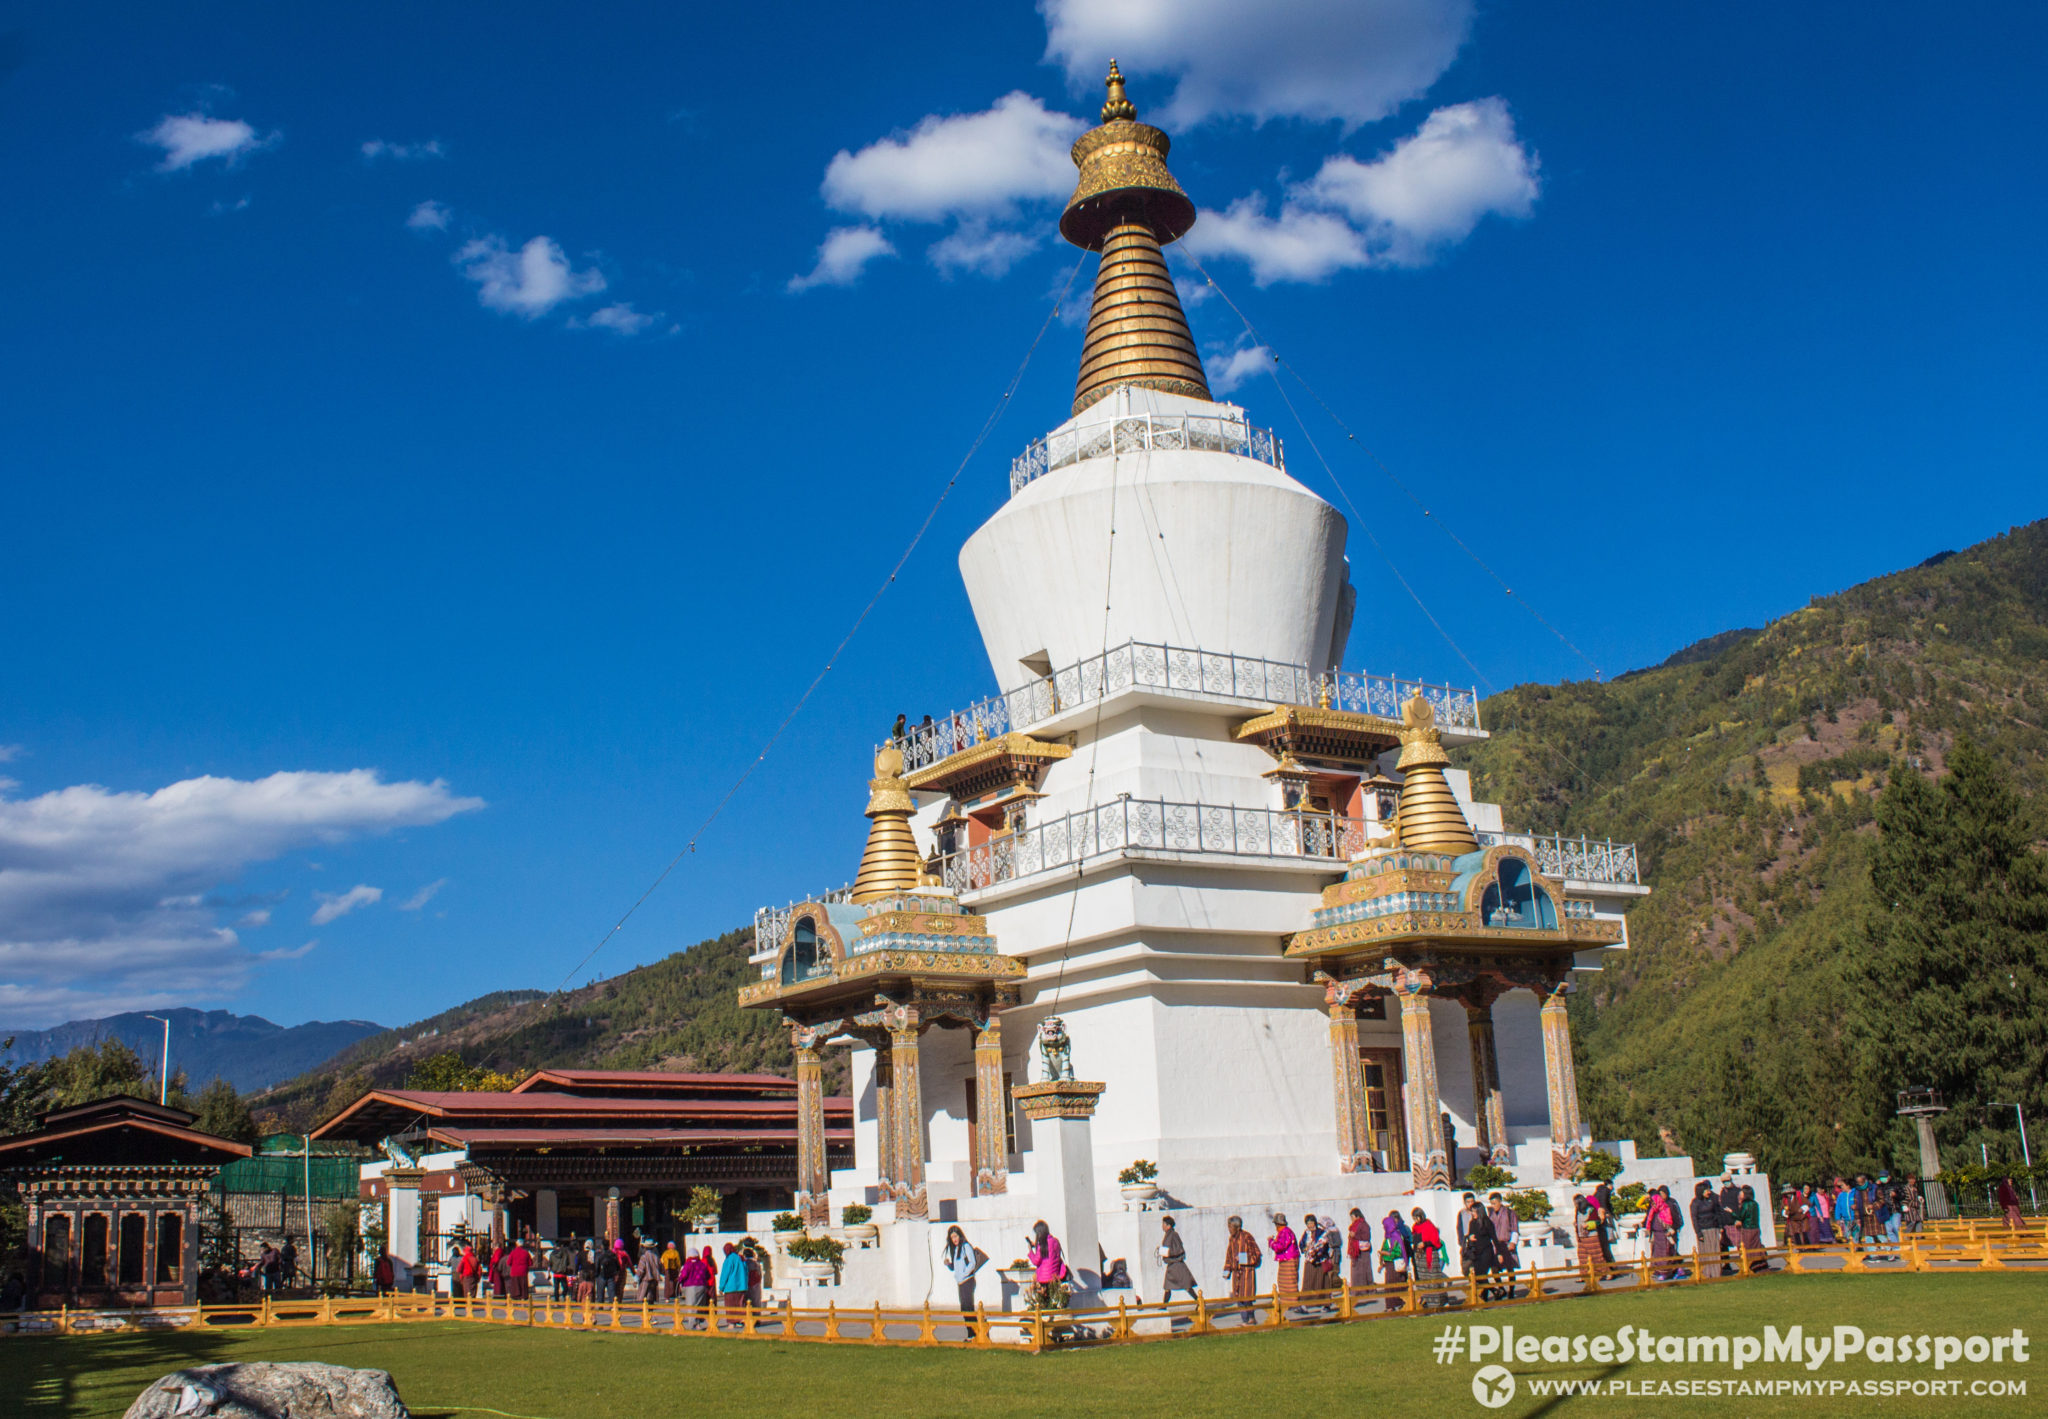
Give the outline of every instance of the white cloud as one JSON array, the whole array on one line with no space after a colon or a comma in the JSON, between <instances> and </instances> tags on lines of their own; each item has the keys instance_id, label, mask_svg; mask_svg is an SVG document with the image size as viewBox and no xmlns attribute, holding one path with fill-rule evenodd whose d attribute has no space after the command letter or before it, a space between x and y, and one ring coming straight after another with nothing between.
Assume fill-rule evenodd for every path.
<instances>
[{"instance_id":1,"label":"white cloud","mask_svg":"<svg viewBox=\"0 0 2048 1419\"><path fill-rule=\"evenodd\" d=\"M230 203L219 200L213 202L209 210L212 215L222 215L245 210L251 205L252 197L247 194L234 202Z\"/></svg>"},{"instance_id":2,"label":"white cloud","mask_svg":"<svg viewBox=\"0 0 2048 1419\"><path fill-rule=\"evenodd\" d=\"M967 271L994 277L1005 273L1019 260L1037 247L1038 241L1026 233L989 227L985 222L969 221L934 244L928 251L929 260L944 274Z\"/></svg>"},{"instance_id":3,"label":"white cloud","mask_svg":"<svg viewBox=\"0 0 2048 1419\"><path fill-rule=\"evenodd\" d=\"M856 153L842 150L828 166L822 191L829 206L875 219L892 218L936 223L957 216L1007 216L1022 202L1063 198L1074 188L1075 172L1067 151L1086 125L1071 115L1049 111L1034 97L1013 91L982 113L926 117L906 134L879 140Z\"/></svg>"},{"instance_id":4,"label":"white cloud","mask_svg":"<svg viewBox=\"0 0 2048 1419\"><path fill-rule=\"evenodd\" d=\"M257 953L256 960L263 962L277 962L301 959L315 949L319 943L317 938L307 941L297 948L278 948Z\"/></svg>"},{"instance_id":5,"label":"white cloud","mask_svg":"<svg viewBox=\"0 0 2048 1419\"><path fill-rule=\"evenodd\" d=\"M236 920L235 927L243 929L252 929L259 928L268 924L272 917L272 911L266 908L251 911Z\"/></svg>"},{"instance_id":6,"label":"white cloud","mask_svg":"<svg viewBox=\"0 0 2048 1419\"><path fill-rule=\"evenodd\" d=\"M430 901L447 882L447 878L441 878L425 885L404 902L397 904L397 910L410 912L420 910Z\"/></svg>"},{"instance_id":7,"label":"white cloud","mask_svg":"<svg viewBox=\"0 0 2048 1419\"><path fill-rule=\"evenodd\" d=\"M408 217L405 225L410 229L443 231L447 230L452 220L452 211L439 201L427 200L417 204Z\"/></svg>"},{"instance_id":8,"label":"white cloud","mask_svg":"<svg viewBox=\"0 0 2048 1419\"><path fill-rule=\"evenodd\" d=\"M361 144L361 152L366 162L374 162L383 157L402 162L441 158L445 154L438 140L415 143L396 143L374 138Z\"/></svg>"},{"instance_id":9,"label":"white cloud","mask_svg":"<svg viewBox=\"0 0 2048 1419\"><path fill-rule=\"evenodd\" d=\"M345 893L335 894L317 892L313 894L320 903L310 918L311 924L321 927L349 914L361 906L373 905L383 898L383 889L359 883Z\"/></svg>"},{"instance_id":10,"label":"white cloud","mask_svg":"<svg viewBox=\"0 0 2048 1419\"><path fill-rule=\"evenodd\" d=\"M895 248L877 228L866 226L836 228L829 233L818 249L816 264L810 273L790 278L786 288L792 292L800 292L821 285L845 286L853 284L871 261L895 254Z\"/></svg>"},{"instance_id":11,"label":"white cloud","mask_svg":"<svg viewBox=\"0 0 2048 1419\"><path fill-rule=\"evenodd\" d=\"M1187 249L1199 257L1233 256L1249 263L1256 284L1263 286L1279 281L1320 282L1339 270L1371 264L1364 237L1342 218L1329 213L1310 210L1292 202L1283 205L1278 217L1267 216L1262 197L1252 196L1238 200L1224 212L1204 211L1183 242Z\"/></svg>"},{"instance_id":12,"label":"white cloud","mask_svg":"<svg viewBox=\"0 0 2048 1419\"><path fill-rule=\"evenodd\" d=\"M644 332L661 318L659 314L651 314L637 310L632 303L616 303L596 309L580 323L592 327L612 330L620 335L631 336Z\"/></svg>"},{"instance_id":13,"label":"white cloud","mask_svg":"<svg viewBox=\"0 0 2048 1419\"><path fill-rule=\"evenodd\" d=\"M1305 190L1319 205L1342 211L1371 234L1390 259L1407 264L1427 259L1430 248L1464 239L1486 214L1528 217L1539 191L1536 160L1519 145L1507 104L1497 97L1436 109L1418 131L1369 164L1342 154L1328 160Z\"/></svg>"},{"instance_id":14,"label":"white cloud","mask_svg":"<svg viewBox=\"0 0 2048 1419\"><path fill-rule=\"evenodd\" d=\"M1215 394L1230 394L1250 380L1271 370L1273 363L1270 349L1261 345L1250 345L1234 349L1221 358L1213 357L1205 362L1210 386Z\"/></svg>"},{"instance_id":15,"label":"white cloud","mask_svg":"<svg viewBox=\"0 0 2048 1419\"><path fill-rule=\"evenodd\" d=\"M1318 282L1345 268L1424 264L1444 247L1465 238L1488 213L1526 218L1539 192L1537 159L1519 144L1507 105L1496 97L1436 109L1415 132L1369 163L1341 154L1326 160L1314 178L1291 188L1276 217L1267 215L1264 199L1255 195L1235 202L1223 212L1204 211L1184 242L1195 256L1231 256L1247 261L1258 286L1280 281Z\"/></svg>"},{"instance_id":16,"label":"white cloud","mask_svg":"<svg viewBox=\"0 0 2048 1419\"><path fill-rule=\"evenodd\" d=\"M514 253L502 237L494 235L466 243L453 258L465 277L479 285L478 298L485 307L534 319L565 303L605 290L606 280L596 269L574 270L559 245L547 236L535 236Z\"/></svg>"},{"instance_id":17,"label":"white cloud","mask_svg":"<svg viewBox=\"0 0 2048 1419\"><path fill-rule=\"evenodd\" d=\"M215 919L206 891L237 876L251 864L310 847L406 827L431 825L483 805L480 799L453 796L442 781L385 783L371 769L341 773L287 772L252 781L202 776L150 792L118 792L86 784L16 801L0 790L0 1020L21 1025L221 998L244 983L253 957Z\"/></svg>"},{"instance_id":18,"label":"white cloud","mask_svg":"<svg viewBox=\"0 0 2048 1419\"><path fill-rule=\"evenodd\" d=\"M0 744L0 763L10 762L21 755L24 751L24 746L19 744Z\"/></svg>"},{"instance_id":19,"label":"white cloud","mask_svg":"<svg viewBox=\"0 0 2048 1419\"><path fill-rule=\"evenodd\" d=\"M1426 92L1453 62L1469 31L1475 10L1472 0L1261 0L1256 6L1241 0L1039 0L1048 31L1047 59L1063 66L1075 91L1098 96L1109 58L1117 56L1128 76L1159 74L1177 79L1171 94L1149 101L1143 85L1132 85L1140 117L1172 128L1227 115L1341 121L1349 128L1375 121Z\"/></svg>"},{"instance_id":20,"label":"white cloud","mask_svg":"<svg viewBox=\"0 0 2048 1419\"><path fill-rule=\"evenodd\" d=\"M184 170L200 162L218 159L231 166L242 158L277 141L278 133L261 136L245 121L214 118L199 112L181 115L166 115L152 128L136 135L137 141L162 149L163 155L157 170L167 172Z\"/></svg>"}]
</instances>

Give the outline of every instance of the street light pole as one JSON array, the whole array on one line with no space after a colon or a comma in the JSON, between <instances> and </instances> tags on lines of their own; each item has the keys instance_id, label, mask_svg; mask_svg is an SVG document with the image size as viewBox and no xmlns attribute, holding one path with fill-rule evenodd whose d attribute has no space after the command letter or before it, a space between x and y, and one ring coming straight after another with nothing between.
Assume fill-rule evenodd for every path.
<instances>
[{"instance_id":1,"label":"street light pole","mask_svg":"<svg viewBox=\"0 0 2048 1419\"><path fill-rule=\"evenodd\" d=\"M2039 1214L2038 1194L2031 1173L2031 1158L2025 1125L2023 1106L2016 1102L2009 1105L1995 1102L1991 1106L2000 1108L2009 1106L2015 1109L2018 1122L2024 1161L2030 1173L2029 1187L2034 1213Z\"/></svg>"},{"instance_id":2,"label":"street light pole","mask_svg":"<svg viewBox=\"0 0 2048 1419\"><path fill-rule=\"evenodd\" d=\"M144 1017L158 1021L164 1026L163 1033L162 1062L160 1073L160 1104L167 1106L168 1100L168 1067L170 1022L167 1018L150 1015Z\"/></svg>"}]
</instances>

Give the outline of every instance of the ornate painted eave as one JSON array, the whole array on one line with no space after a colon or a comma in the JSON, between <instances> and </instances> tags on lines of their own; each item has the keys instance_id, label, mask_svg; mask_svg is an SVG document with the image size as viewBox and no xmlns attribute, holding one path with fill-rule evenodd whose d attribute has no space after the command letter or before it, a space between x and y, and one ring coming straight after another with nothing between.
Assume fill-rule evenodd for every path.
<instances>
[{"instance_id":1,"label":"ornate painted eave","mask_svg":"<svg viewBox=\"0 0 2048 1419\"><path fill-rule=\"evenodd\" d=\"M1531 954L1568 955L1582 949L1619 944L1623 937L1622 922L1597 918L1567 918L1559 931L1481 926L1476 912L1403 911L1296 933L1284 951L1289 958L1325 960L1382 953L1388 949L1415 945L1455 955L1470 952L1496 953L1506 946Z\"/></svg>"},{"instance_id":2,"label":"ornate painted eave","mask_svg":"<svg viewBox=\"0 0 2048 1419\"><path fill-rule=\"evenodd\" d=\"M1354 712L1310 706L1277 706L1270 712L1242 722L1234 732L1237 740L1258 743L1278 760L1290 754L1297 759L1336 761L1349 765L1365 765L1399 744L1400 724L1390 719Z\"/></svg>"},{"instance_id":3,"label":"ornate painted eave","mask_svg":"<svg viewBox=\"0 0 2048 1419\"><path fill-rule=\"evenodd\" d=\"M743 1008L796 1009L808 1014L839 1007L854 1010L868 1009L879 989L899 983L916 988L955 989L965 986L998 985L1023 980L1026 964L1015 958L981 952L888 949L864 952L834 964L831 971L787 984L778 980L762 980L739 989L738 1004Z\"/></svg>"},{"instance_id":4,"label":"ornate painted eave","mask_svg":"<svg viewBox=\"0 0 2048 1419\"><path fill-rule=\"evenodd\" d=\"M1013 731L954 753L938 762L905 777L904 783L913 792L943 792L959 801L973 799L1005 788L1035 790L1048 764L1071 757L1070 745L1040 740L1021 732Z\"/></svg>"}]
</instances>

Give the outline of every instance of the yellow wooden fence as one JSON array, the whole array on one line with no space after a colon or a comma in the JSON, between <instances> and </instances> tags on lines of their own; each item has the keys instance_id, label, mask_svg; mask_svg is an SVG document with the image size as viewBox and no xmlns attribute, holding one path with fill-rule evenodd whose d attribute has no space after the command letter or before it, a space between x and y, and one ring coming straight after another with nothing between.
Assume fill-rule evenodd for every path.
<instances>
[{"instance_id":1,"label":"yellow wooden fence","mask_svg":"<svg viewBox=\"0 0 2048 1419\"><path fill-rule=\"evenodd\" d=\"M1343 1288L1325 1292L1143 1303L1079 1310L1009 1312L922 1307L686 1307L678 1302L590 1302L400 1295L372 1298L331 1298L127 1311L45 1311L0 1318L0 1334L86 1335L136 1329L203 1330L385 1324L436 1321L665 1335L701 1339L777 1339L794 1342L1025 1350L1267 1330L1410 1315L1516 1307L1617 1290L1743 1282L1760 1271L1722 1275L1719 1256L1700 1268L1689 1255L1606 1265L1530 1268L1475 1277ZM1812 1275L1980 1273L2014 1270L2048 1272L2048 1228L2015 1232L1957 1224L1905 1238L1899 1247L1780 1247L1759 1253L1770 1270Z\"/></svg>"}]
</instances>

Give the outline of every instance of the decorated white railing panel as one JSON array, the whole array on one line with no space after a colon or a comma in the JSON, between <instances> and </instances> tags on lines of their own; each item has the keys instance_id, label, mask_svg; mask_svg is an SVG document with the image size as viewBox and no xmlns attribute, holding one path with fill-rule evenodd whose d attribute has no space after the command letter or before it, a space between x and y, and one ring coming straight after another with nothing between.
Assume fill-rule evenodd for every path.
<instances>
[{"instance_id":1,"label":"decorated white railing panel","mask_svg":"<svg viewBox=\"0 0 2048 1419\"><path fill-rule=\"evenodd\" d=\"M1534 851L1539 871L1552 878L1601 884L1640 885L1638 856L1635 844L1583 838L1574 839L1551 835L1480 833L1478 837L1483 847L1515 842Z\"/></svg>"},{"instance_id":2,"label":"decorated white railing panel","mask_svg":"<svg viewBox=\"0 0 2048 1419\"><path fill-rule=\"evenodd\" d=\"M1160 644L1132 641L935 721L910 727L898 742L909 773L1011 730L1026 730L1060 713L1134 688L1198 698L1221 698L1276 705L1313 705L1398 719L1402 703L1418 692L1431 704L1441 727L1479 729L1479 700L1475 689L1355 672L1313 674L1306 665Z\"/></svg>"},{"instance_id":3,"label":"decorated white railing panel","mask_svg":"<svg viewBox=\"0 0 2048 1419\"><path fill-rule=\"evenodd\" d=\"M943 883L956 892L969 892L1102 856L1133 850L1153 850L1247 857L1328 859L1335 872L1366 844L1366 821L1331 814L1120 798L1115 802L1050 820L954 853L939 860Z\"/></svg>"},{"instance_id":4,"label":"decorated white railing panel","mask_svg":"<svg viewBox=\"0 0 2048 1419\"><path fill-rule=\"evenodd\" d=\"M1013 462L1010 480L1013 495L1045 473L1090 459L1150 451L1200 450L1234 454L1284 469L1284 453L1280 439L1270 430L1253 425L1242 418L1219 415L1141 414L1056 432L1031 443Z\"/></svg>"}]
</instances>

